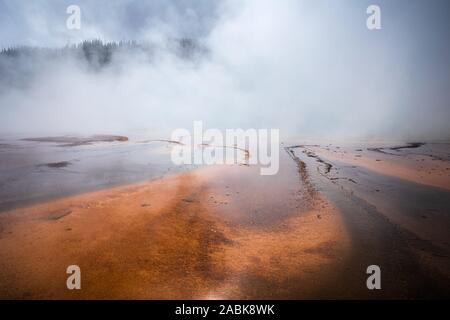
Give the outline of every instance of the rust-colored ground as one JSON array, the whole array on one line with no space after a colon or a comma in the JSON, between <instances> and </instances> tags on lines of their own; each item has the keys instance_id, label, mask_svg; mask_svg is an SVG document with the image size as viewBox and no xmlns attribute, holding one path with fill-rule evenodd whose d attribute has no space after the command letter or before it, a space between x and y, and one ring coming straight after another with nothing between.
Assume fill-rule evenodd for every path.
<instances>
[{"instance_id":1,"label":"rust-colored ground","mask_svg":"<svg viewBox=\"0 0 450 320\"><path fill-rule=\"evenodd\" d=\"M120 187L76 196L2 213L0 217L0 298L51 299L77 299L136 298L140 299L289 298L319 297L328 280L337 278L349 252L350 242L339 214L333 206L318 194L308 194L298 181L298 176L287 173L268 180L245 167L212 167L151 182ZM67 290L66 285L66 267L73 264L81 267L81 290ZM278 179L284 180L284 189L276 188Z\"/></svg>"},{"instance_id":2,"label":"rust-colored ground","mask_svg":"<svg viewBox=\"0 0 450 320\"><path fill-rule=\"evenodd\" d=\"M416 154L410 154L406 156L396 156L379 153L369 152L365 150L360 152L349 149L346 151L338 150L338 151L327 148L319 147L310 147L317 155L325 159L332 160L337 160L350 165L359 166L380 174L386 175L399 178L416 183L450 190L450 167L448 161L441 159L437 159L426 155Z\"/></svg>"}]
</instances>

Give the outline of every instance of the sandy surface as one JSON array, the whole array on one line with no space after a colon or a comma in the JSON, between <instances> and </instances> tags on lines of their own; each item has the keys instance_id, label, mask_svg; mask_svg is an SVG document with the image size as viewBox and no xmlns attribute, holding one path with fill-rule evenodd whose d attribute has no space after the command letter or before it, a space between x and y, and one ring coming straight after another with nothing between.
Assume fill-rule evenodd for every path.
<instances>
[{"instance_id":1,"label":"sandy surface","mask_svg":"<svg viewBox=\"0 0 450 320\"><path fill-rule=\"evenodd\" d=\"M148 183L133 185L90 193L4 213L0 217L0 296L4 298L196 298L295 298L320 296L321 286L327 286L328 277L336 277L349 250L349 241L339 215L334 207L320 196L304 194L294 182L291 190L284 188L285 194L278 199L284 203L282 208L263 196L270 191L264 178L244 167L215 167L179 175ZM68 291L65 286L67 265L78 264L82 271L82 291ZM286 211L281 216L272 211L273 206ZM300 206L302 196L310 199L307 206Z\"/></svg>"},{"instance_id":2,"label":"sandy surface","mask_svg":"<svg viewBox=\"0 0 450 320\"><path fill-rule=\"evenodd\" d=\"M103 174L107 177L119 168L128 184L110 188L103 177L94 177L95 184L105 185L103 189L79 194L78 189L71 195L4 210L0 213L0 298L35 299L268 299L443 298L450 298L450 198L446 180L439 177L447 174L448 146L425 146L403 149L378 148L375 152L370 146L286 146L281 154L279 174L272 176L260 176L258 167L241 165L192 168L182 174L168 166L161 166L161 177L153 181L131 182L148 166L134 162L151 149L154 155L160 155L159 149L130 145L97 150L88 145L66 149L58 147L57 158L52 148L39 151L39 161L33 160L29 165L15 168L13 160L35 148L4 152L6 162L20 174L20 168L31 168L18 178L20 183L9 184L19 189L29 179L37 183L45 177L52 182L45 196L53 195L62 180L69 184L72 172L58 166L35 169L42 156L50 163L59 163L78 153L79 162L72 161L70 166L83 174L75 183L82 188L106 159L114 159ZM82 290L66 289L66 267L74 264L81 267ZM382 290L368 290L366 268L373 264L380 266L382 273ZM430 173L427 181L415 177L427 167ZM5 193L8 200L15 194Z\"/></svg>"},{"instance_id":3,"label":"sandy surface","mask_svg":"<svg viewBox=\"0 0 450 320\"><path fill-rule=\"evenodd\" d=\"M381 149L353 146L310 146L309 149L324 159L335 160L351 165L360 166L381 174L396 177L417 183L446 189L450 191L450 162L446 159L439 157L433 156L433 153L420 152L421 147L415 148L418 152L414 153L410 152L402 152L402 149L390 150L389 148Z\"/></svg>"},{"instance_id":4,"label":"sandy surface","mask_svg":"<svg viewBox=\"0 0 450 320\"><path fill-rule=\"evenodd\" d=\"M338 207L351 238L353 255L348 264L362 265L370 261L389 271L384 273L384 298L435 298L450 297L450 271L450 193L444 184L438 186L441 177L448 174L446 168L450 163L448 159L450 144L427 145L406 148L387 146L376 152L371 145L354 146L344 145L316 145L294 146L288 149L295 158L305 165L314 185L319 188L324 196ZM425 182L415 177L420 175L425 165L431 167L429 179ZM407 169L396 171L387 169L395 167ZM417 157L422 157L424 161L411 161Z\"/></svg>"}]
</instances>

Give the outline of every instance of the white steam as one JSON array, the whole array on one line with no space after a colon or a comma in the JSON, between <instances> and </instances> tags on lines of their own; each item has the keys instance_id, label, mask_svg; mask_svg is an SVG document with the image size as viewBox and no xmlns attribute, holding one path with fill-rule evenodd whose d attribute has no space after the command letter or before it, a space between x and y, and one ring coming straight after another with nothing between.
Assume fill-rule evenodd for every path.
<instances>
[{"instance_id":1,"label":"white steam","mask_svg":"<svg viewBox=\"0 0 450 320\"><path fill-rule=\"evenodd\" d=\"M49 62L26 89L10 89L0 93L0 124L2 132L31 134L98 133L126 134L130 132L142 131L169 136L171 131L180 128L191 128L194 120L201 120L209 128L279 128L282 137L303 137L333 139L434 139L450 137L447 122L449 115L448 107L443 106L447 101L432 98L433 91L411 82L410 73L415 65L403 58L408 45L395 47L393 42L386 41L382 33L372 33L365 28L365 5L349 6L327 2L287 0L283 1L250 0L246 1L230 0L217 7L217 16L208 31L201 35L201 42L209 49L208 54L193 61L180 58L164 46L164 39L178 35L168 22L154 20L147 30L139 30L140 41L159 40L160 49L151 63L138 55L116 55L110 67L96 73L80 67L77 61ZM191 19L195 18L196 12L191 12ZM421 97L417 100L410 92ZM424 113L424 101L428 104Z\"/></svg>"}]
</instances>

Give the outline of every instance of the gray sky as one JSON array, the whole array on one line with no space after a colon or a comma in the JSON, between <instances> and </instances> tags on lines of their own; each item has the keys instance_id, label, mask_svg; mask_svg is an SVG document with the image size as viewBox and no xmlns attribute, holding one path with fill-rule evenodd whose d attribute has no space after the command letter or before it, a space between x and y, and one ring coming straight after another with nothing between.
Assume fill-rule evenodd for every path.
<instances>
[{"instance_id":1,"label":"gray sky","mask_svg":"<svg viewBox=\"0 0 450 320\"><path fill-rule=\"evenodd\" d=\"M63 0L59 1L43 0L0 0L0 31L1 47L24 44L46 46L54 46L65 45L66 43L86 39L98 38L111 41L118 40L144 39L152 29L158 28L167 33L172 32L174 36L193 37L203 36L212 28L216 15L217 7L221 1L196 0L198 1L166 0L138 1L134 0ZM70 31L66 29L66 8L73 3L81 8L82 18L82 27L80 31Z\"/></svg>"},{"instance_id":2,"label":"gray sky","mask_svg":"<svg viewBox=\"0 0 450 320\"><path fill-rule=\"evenodd\" d=\"M149 40L167 37L185 37L200 38L211 48L211 58L195 70L180 68L170 58L156 68L139 73L136 80L158 90L139 91L134 104L139 117L130 118L118 112L116 122L113 110L109 110L109 125L143 127L146 116L155 118L155 110L170 110L159 117L158 124L170 122L170 115L177 114L185 120L173 119L174 123L186 125L192 120L205 119L210 127L283 127L291 133L324 138L330 137L428 139L450 139L450 44L448 40L450 27L450 0L343 0L339 1L313 0L296 0L274 1L262 0L180 1L156 0L150 1L112 0L54 1L0 0L0 46L20 45L59 46L85 39L99 38L106 40ZM82 9L82 28L79 32L66 30L66 6L77 3ZM366 28L366 9L371 3L381 6L382 30L370 31ZM105 94L121 80L109 79L104 84ZM15 97L0 97L0 103L15 104ZM10 109L8 121L20 114ZM87 90L81 82L74 88L83 92ZM28 102L22 98L19 103L25 111ZM120 93L129 94L131 87L122 87ZM112 105L121 98L113 97ZM86 84L90 79L81 77ZM158 71L161 78L153 76ZM176 93L169 96L165 92Z\"/></svg>"}]
</instances>

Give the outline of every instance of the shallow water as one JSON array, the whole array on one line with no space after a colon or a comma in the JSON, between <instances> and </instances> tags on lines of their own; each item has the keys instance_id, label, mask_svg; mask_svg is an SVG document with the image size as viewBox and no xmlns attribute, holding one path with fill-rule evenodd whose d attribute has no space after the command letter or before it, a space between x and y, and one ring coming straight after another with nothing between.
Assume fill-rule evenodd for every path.
<instances>
[{"instance_id":1,"label":"shallow water","mask_svg":"<svg viewBox=\"0 0 450 320\"><path fill-rule=\"evenodd\" d=\"M276 176L260 176L258 166L229 166L206 168L141 185L133 185L78 197L32 206L1 215L3 232L1 248L4 273L2 281L5 297L21 297L30 290L38 297L42 297L40 277L58 279L52 284L46 282L48 296L71 296L67 290L59 291L57 283L64 283L62 270L74 255L95 272L85 279L93 291L82 291L95 297L196 298L213 297L236 298L428 298L449 296L448 191L371 171L366 167L320 157L302 147L281 149L280 170ZM128 141L69 147L46 143L13 142L2 150L2 175L10 173L12 189L2 195L6 199L18 191L16 206L24 204L30 195L23 190L31 184L46 197L58 197L58 191L70 193L83 192L87 189L149 179L193 168L172 166L169 141ZM369 291L366 286L366 268L374 263L382 269L382 291ZM40 265L43 272L23 280L21 286L11 280L22 270L33 270ZM367 156L379 153L367 150L370 146L352 147ZM393 161L401 157L381 153L384 161ZM114 279L109 272L112 264L120 271ZM335 145L332 150L350 151L347 147ZM42 264L51 259L53 268ZM128 286L129 291L113 291ZM78 252L79 247L90 254ZM98 278L109 279L99 283ZM148 290L141 291L143 283ZM61 260L41 257L55 257Z\"/></svg>"},{"instance_id":2,"label":"shallow water","mask_svg":"<svg viewBox=\"0 0 450 320\"><path fill-rule=\"evenodd\" d=\"M438 152L434 152L433 146L407 149L390 150L388 146L382 146L389 154L368 150L372 145L299 146L292 149L296 157L305 164L307 172L313 185L339 208L352 237L353 255L349 268L361 269L363 265L378 264L384 272L383 282L393 296L417 297L448 296L448 286L450 279L450 194L448 189L436 187L401 178L389 171L389 176L370 169L369 162L358 164L361 158L353 158L355 153L365 158L380 158L384 162L409 166L407 170L416 170L420 174L421 161L414 167L415 160L411 162L411 156L429 156L428 163L433 166L437 160L431 160L438 156L440 161L448 161L441 158L449 149L449 145L438 144ZM340 161L333 153L346 153ZM325 148L329 152L322 152Z\"/></svg>"},{"instance_id":3,"label":"shallow water","mask_svg":"<svg viewBox=\"0 0 450 320\"><path fill-rule=\"evenodd\" d=\"M77 145L73 146L48 142L25 141L18 139L3 140L0 146L0 211L36 202L117 185L141 181L151 180L169 174L188 170L190 166L174 166L170 158L171 143L161 141L153 141L145 143L138 141L112 142L103 142L86 145Z\"/></svg>"},{"instance_id":4,"label":"shallow water","mask_svg":"<svg viewBox=\"0 0 450 320\"><path fill-rule=\"evenodd\" d=\"M411 159L412 155L421 157L425 156L432 159L439 158L441 162L448 162L444 158L450 148L449 144L426 144L416 148L391 149L392 146L377 147L377 150L389 153L380 155L375 151L369 151L373 148L369 145L337 146L318 146L295 149L297 154L312 167L318 167L315 173L321 175L327 181L336 185L348 195L359 198L366 202L395 223L405 227L419 236L434 242L438 245L450 249L450 197L450 190L418 183L391 175L385 175L371 169L365 165L358 165L359 158L353 158L351 162L345 161L354 156L359 156L365 158L375 158L382 163L405 163L409 166L414 165L418 175L423 174L421 170L422 162L417 164L413 161L405 162L405 158ZM344 156L342 161L333 156L327 157L329 153L319 152L325 148L339 153L354 154L350 156ZM448 171L436 166L435 170L440 170L442 175L447 175ZM428 159L428 163L434 163L437 161Z\"/></svg>"}]
</instances>

